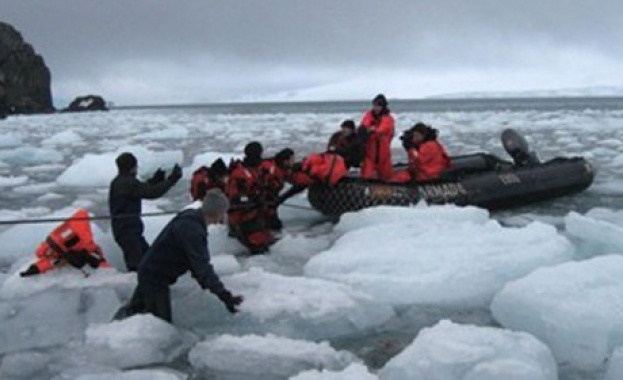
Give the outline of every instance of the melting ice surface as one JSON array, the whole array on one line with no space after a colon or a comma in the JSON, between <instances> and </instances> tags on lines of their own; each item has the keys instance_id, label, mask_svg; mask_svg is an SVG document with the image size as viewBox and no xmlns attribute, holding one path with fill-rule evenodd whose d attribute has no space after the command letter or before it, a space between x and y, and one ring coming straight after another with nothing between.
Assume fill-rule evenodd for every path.
<instances>
[{"instance_id":1,"label":"melting ice surface","mask_svg":"<svg viewBox=\"0 0 623 380\"><path fill-rule=\"evenodd\" d=\"M594 185L584 193L538 205L492 214L479 208L447 206L402 208L382 207L346 215L335 225L311 209L303 194L291 200L279 212L287 228L269 255L249 258L239 256L245 250L220 226L210 227L210 245L214 266L228 288L247 297L238 315L231 316L214 296L201 290L188 275L172 287L174 326L145 315L110 323L111 316L130 296L136 283L135 275L124 273L122 259L106 221L93 222L94 235L114 268L84 274L69 267L25 280L17 274L33 261L35 249L57 223L0 226L0 379L289 379L513 379L614 380L623 377L623 239L623 141L619 132L623 111L594 109L514 111L397 112L398 132L420 120L434 124L452 155L488 151L504 157L498 138L502 128L511 127L523 132L542 160L561 155L584 155L599 170ZM261 140L268 156L287 146L301 156L324 149L327 139L344 118L358 119L365 109L287 113L267 111L260 106L251 112L234 112L225 108L172 108L16 117L0 121L0 220L66 217L82 206L95 215L107 215L107 185L115 174L114 158L122 151L133 151L139 159L139 174L145 179L159 167L169 170L177 162L186 171L180 183L160 200L144 202L144 212L180 210L189 204L188 188L191 171L218 158L236 158L249 140ZM171 216L145 218L147 240L152 241ZM405 161L397 138L393 143L395 161Z\"/></svg>"}]
</instances>

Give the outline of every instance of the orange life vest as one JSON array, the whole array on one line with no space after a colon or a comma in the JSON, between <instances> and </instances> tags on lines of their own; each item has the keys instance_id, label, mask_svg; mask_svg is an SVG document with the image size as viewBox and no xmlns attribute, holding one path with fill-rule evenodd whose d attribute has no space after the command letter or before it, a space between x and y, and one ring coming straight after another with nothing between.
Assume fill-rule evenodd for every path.
<instances>
[{"instance_id":1,"label":"orange life vest","mask_svg":"<svg viewBox=\"0 0 623 380\"><path fill-rule=\"evenodd\" d=\"M303 170L316 180L334 186L348 173L344 160L339 154L326 152L328 153L313 154L307 157L303 162Z\"/></svg>"},{"instance_id":2,"label":"orange life vest","mask_svg":"<svg viewBox=\"0 0 623 380\"><path fill-rule=\"evenodd\" d=\"M93 237L87 211L83 209L80 209L66 221L57 227L49 234L44 242L40 244L36 251L37 261L34 265L38 268L40 274L48 271L56 266L68 263L80 268L86 264L88 264L93 267L108 267L110 266L106 261L100 247L93 241Z\"/></svg>"}]
</instances>

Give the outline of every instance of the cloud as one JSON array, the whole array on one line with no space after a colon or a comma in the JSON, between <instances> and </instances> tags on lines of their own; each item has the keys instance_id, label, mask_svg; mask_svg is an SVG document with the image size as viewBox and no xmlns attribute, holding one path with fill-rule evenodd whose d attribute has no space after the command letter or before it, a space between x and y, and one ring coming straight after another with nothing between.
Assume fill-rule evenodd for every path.
<instances>
[{"instance_id":1,"label":"cloud","mask_svg":"<svg viewBox=\"0 0 623 380\"><path fill-rule=\"evenodd\" d=\"M101 2L92 0L28 1L0 0L4 20L18 28L43 56L52 70L54 96L70 98L83 93L101 93L120 104L177 103L279 97L283 95L368 98L371 88L400 89L400 94L415 97L453 91L525 88L536 85L621 85L623 70L623 28L618 18L623 11L623 3L613 0L590 2L579 0L540 1L450 0L419 2L409 0L371 1L238 0L229 2L212 0L144 0Z\"/></svg>"}]
</instances>

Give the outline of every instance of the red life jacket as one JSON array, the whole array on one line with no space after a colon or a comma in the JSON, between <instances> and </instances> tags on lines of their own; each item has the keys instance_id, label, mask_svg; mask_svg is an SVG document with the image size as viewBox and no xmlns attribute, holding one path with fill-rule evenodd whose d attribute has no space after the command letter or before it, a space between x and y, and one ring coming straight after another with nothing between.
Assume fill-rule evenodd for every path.
<instances>
[{"instance_id":1,"label":"red life jacket","mask_svg":"<svg viewBox=\"0 0 623 380\"><path fill-rule=\"evenodd\" d=\"M225 183L221 181L217 181L209 177L209 168L204 166L203 166L194 171L191 180L191 186L190 191L193 201L199 200L203 200L207 191L212 189L217 188L225 192Z\"/></svg>"},{"instance_id":2,"label":"red life jacket","mask_svg":"<svg viewBox=\"0 0 623 380\"><path fill-rule=\"evenodd\" d=\"M93 267L107 267L111 266L105 260L102 250L93 240L92 233L87 211L83 209L80 209L66 221L54 229L48 236L44 242L40 244L36 251L37 261L34 265L39 269L39 273L43 273L59 265L70 264L80 268L86 264L88 264Z\"/></svg>"},{"instance_id":3,"label":"red life jacket","mask_svg":"<svg viewBox=\"0 0 623 380\"><path fill-rule=\"evenodd\" d=\"M334 153L322 153L318 154L313 154L307 157L303 162L303 170L316 180L334 186L348 173L343 157Z\"/></svg>"},{"instance_id":4,"label":"red life jacket","mask_svg":"<svg viewBox=\"0 0 623 380\"><path fill-rule=\"evenodd\" d=\"M413 151L409 152L410 171L415 174L417 181L424 181L437 179L444 170L450 167L450 159L443 146L435 139L422 142L417 148L417 152Z\"/></svg>"},{"instance_id":5,"label":"red life jacket","mask_svg":"<svg viewBox=\"0 0 623 380\"><path fill-rule=\"evenodd\" d=\"M256 199L263 197L262 189L259 180L259 168L253 168L244 166L241 162L237 162L232 165L231 175L229 175L225 193L231 202L232 206L228 212L228 220L230 224L237 224L256 219L260 214L259 207L237 207L235 206L251 203Z\"/></svg>"}]
</instances>

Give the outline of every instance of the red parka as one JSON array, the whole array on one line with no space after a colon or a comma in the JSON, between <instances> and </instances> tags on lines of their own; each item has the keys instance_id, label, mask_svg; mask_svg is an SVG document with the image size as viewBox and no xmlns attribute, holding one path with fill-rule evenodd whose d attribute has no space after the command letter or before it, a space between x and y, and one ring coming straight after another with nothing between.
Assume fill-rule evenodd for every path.
<instances>
[{"instance_id":1,"label":"red parka","mask_svg":"<svg viewBox=\"0 0 623 380\"><path fill-rule=\"evenodd\" d=\"M87 264L94 268L99 267L110 267L103 255L101 248L94 242L90 225L87 210L80 209L68 219L68 220L57 227L49 234L44 242L40 244L36 251L37 260L34 265L37 269L39 273L44 273L55 267L68 263L79 268Z\"/></svg>"},{"instance_id":2,"label":"red parka","mask_svg":"<svg viewBox=\"0 0 623 380\"><path fill-rule=\"evenodd\" d=\"M342 178L348 174L348 170L343 157L335 153L326 152L328 153L318 153L308 156L303 162L302 167L303 171L307 173L315 180L335 186Z\"/></svg>"},{"instance_id":3,"label":"red parka","mask_svg":"<svg viewBox=\"0 0 623 380\"><path fill-rule=\"evenodd\" d=\"M363 117L361 124L367 131L371 132L365 143L364 151L364 157L361 168L361 178L373 178L377 172L379 178L387 180L391 179L392 175L391 148L391 144L394 134L394 119L387 110L380 115L375 115L371 109Z\"/></svg>"}]
</instances>

